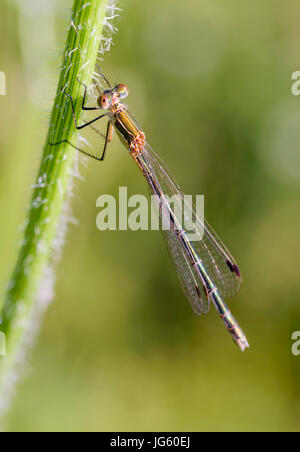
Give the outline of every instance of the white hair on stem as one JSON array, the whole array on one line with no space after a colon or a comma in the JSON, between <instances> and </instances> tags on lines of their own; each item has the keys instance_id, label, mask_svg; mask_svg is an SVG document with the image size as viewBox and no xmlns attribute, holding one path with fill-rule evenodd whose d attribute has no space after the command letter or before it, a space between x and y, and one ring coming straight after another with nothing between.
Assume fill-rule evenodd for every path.
<instances>
[{"instance_id":1,"label":"white hair on stem","mask_svg":"<svg viewBox=\"0 0 300 452\"><path fill-rule=\"evenodd\" d=\"M14 359L14 365L11 371L7 373L2 377L0 399L0 415L2 420L11 403L17 383L28 370L28 355L40 330L44 314L55 295L55 269L61 257L69 224L77 224L72 214L71 200L76 179L82 179L79 170L79 159L77 155L73 167L70 171L70 175L68 185L68 193L61 216L56 229L56 236L52 243L52 257L49 263L44 268L42 277L40 278L35 296L35 301L34 308L23 326L24 334L23 333L22 343L18 350ZM109 0L108 3L102 36L99 43L99 55L98 60L102 61L103 55L111 49L113 35L117 30L114 25L114 21L121 11L117 6L117 0ZM37 240L37 253L44 253L44 245L42 240L38 241L39 232L37 229L34 233ZM46 176L39 179L37 183L31 188L35 189L43 189L47 183ZM66 49L66 54L70 59L71 65L71 57L73 53L79 51L83 56L81 47L77 45L72 49ZM35 198L34 203L38 206L42 203L47 203L46 199ZM76 18L73 17L69 25L76 30ZM65 71L65 77L70 69L69 64L60 69ZM82 71L89 62L87 60L78 71ZM16 281L11 280L8 286L13 287ZM83 10L90 4L88 1L83 5ZM46 159L54 158L52 154L49 154ZM96 74L97 80L101 78L100 74ZM22 245L25 246L25 239L22 239ZM23 269L26 273L26 262ZM79 136L79 141L85 139ZM67 88L68 82L65 83ZM60 112L64 115L64 111Z\"/></svg>"}]
</instances>

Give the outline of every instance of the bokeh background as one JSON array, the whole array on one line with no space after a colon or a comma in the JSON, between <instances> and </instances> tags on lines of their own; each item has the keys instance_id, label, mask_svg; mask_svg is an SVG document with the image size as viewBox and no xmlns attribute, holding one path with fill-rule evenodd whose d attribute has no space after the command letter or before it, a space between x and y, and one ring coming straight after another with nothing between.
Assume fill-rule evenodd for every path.
<instances>
[{"instance_id":1,"label":"bokeh background","mask_svg":"<svg viewBox=\"0 0 300 452\"><path fill-rule=\"evenodd\" d=\"M145 129L150 143L166 162L186 193L205 194L206 216L239 262L244 278L242 290L229 304L248 336L252 348L243 355L232 343L214 309L205 317L197 318L184 298L159 232L99 232L96 228L96 199L103 193L117 194L119 186L128 186L128 194L147 193L144 180L118 141L114 142L103 166L93 162L80 168L85 180L76 183L73 211L79 225L70 228L62 260L58 268L56 296L45 317L40 335L6 421L7 431L168 431L237 430L300 431L300 358L291 354L292 332L300 329L299 229L300 225L299 197L300 193L299 120L300 98L291 95L292 73L300 69L299 46L300 2L291 0L287 8L278 0L254 0L250 2L214 0L151 0L122 0L122 10L112 52L105 59L103 70L111 79L125 82L130 88L129 106ZM58 77L58 69L73 0L0 0L0 68L7 76L7 96L0 96L0 282L2 295L15 261L20 233L40 157Z\"/></svg>"}]
</instances>

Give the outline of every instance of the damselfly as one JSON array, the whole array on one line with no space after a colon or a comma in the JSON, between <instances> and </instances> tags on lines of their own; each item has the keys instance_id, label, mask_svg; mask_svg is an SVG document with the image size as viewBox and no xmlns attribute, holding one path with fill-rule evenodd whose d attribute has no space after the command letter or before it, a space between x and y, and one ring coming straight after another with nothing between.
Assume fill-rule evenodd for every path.
<instances>
[{"instance_id":1,"label":"damselfly","mask_svg":"<svg viewBox=\"0 0 300 452\"><path fill-rule=\"evenodd\" d=\"M104 148L101 156L94 155L79 148L66 140L56 144L67 143L86 155L100 161L104 160L108 144L112 139L114 129L147 180L151 193L159 199L158 203L160 216L168 215L171 227L162 231L171 257L174 263L181 286L193 309L198 315L207 313L212 301L230 334L242 351L249 347L247 339L241 328L224 302L223 297L232 297L239 291L242 280L238 266L229 252L207 222L203 220L201 225L203 232L202 240L191 241L187 232L183 227L168 199L174 195L182 199L183 204L187 202L177 184L171 177L164 164L147 143L145 134L132 115L122 101L129 93L127 86L122 84L112 87L102 73L101 76L109 88L102 91L100 84L96 80L97 98L97 106L91 107L86 106L88 88L78 80L84 87L84 94L82 102L82 109L92 111L99 110L103 113L96 118L80 126L77 123L73 98L63 90L64 94L70 99L75 126L79 130L89 126L93 127L93 123L103 118L108 119ZM192 206L186 206L195 214ZM198 223L202 221L198 219Z\"/></svg>"}]
</instances>

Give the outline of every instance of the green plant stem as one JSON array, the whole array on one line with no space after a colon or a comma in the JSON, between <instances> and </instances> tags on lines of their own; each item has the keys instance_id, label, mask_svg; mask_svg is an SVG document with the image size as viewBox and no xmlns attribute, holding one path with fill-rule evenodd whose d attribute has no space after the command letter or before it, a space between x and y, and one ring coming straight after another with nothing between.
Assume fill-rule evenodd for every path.
<instances>
[{"instance_id":1,"label":"green plant stem","mask_svg":"<svg viewBox=\"0 0 300 452\"><path fill-rule=\"evenodd\" d=\"M26 334L31 335L32 321L40 303L39 296L41 290L40 286L46 271L53 257L55 239L57 235L63 210L71 184L76 152L66 144L55 147L48 143L58 143L65 138L76 144L78 136L73 122L69 100L61 93L61 87L65 87L66 91L71 94L75 101L77 119L82 121L81 114L81 104L83 93L83 88L77 81L77 76L85 85L90 83L98 54L99 46L108 4L108 0L74 0L71 25L68 34L63 60L61 74L51 117L49 131L31 202L18 258L7 292L0 319L0 330L6 335L6 356L0 359L0 399L8 379L10 379L16 363L19 359Z\"/></svg>"}]
</instances>

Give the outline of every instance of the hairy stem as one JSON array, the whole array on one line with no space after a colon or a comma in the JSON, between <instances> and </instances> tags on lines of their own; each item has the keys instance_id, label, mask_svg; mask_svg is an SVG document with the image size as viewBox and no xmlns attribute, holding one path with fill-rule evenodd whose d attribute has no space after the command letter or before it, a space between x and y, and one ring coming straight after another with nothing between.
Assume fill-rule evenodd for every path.
<instances>
[{"instance_id":1,"label":"hairy stem","mask_svg":"<svg viewBox=\"0 0 300 452\"><path fill-rule=\"evenodd\" d=\"M74 0L71 22L67 37L67 41L64 53L61 73L50 122L49 131L29 209L18 258L13 274L8 287L0 318L0 329L6 338L6 357L0 357L0 407L16 377L15 367L18 361L22 360L23 346L35 328L34 321L36 311L41 310L41 304L48 295L42 292L50 289L41 285L51 265L57 235L61 225L60 221L66 200L71 188L72 175L76 156L76 152L66 144L56 147L49 145L67 139L73 143L77 142L77 132L73 124L70 103L61 91L61 86L72 96L75 102L77 119L81 120L81 104L83 92L82 86L76 81L78 77L84 84L90 84L98 54L104 24L107 23L107 12L112 6L111 0Z\"/></svg>"}]
</instances>

